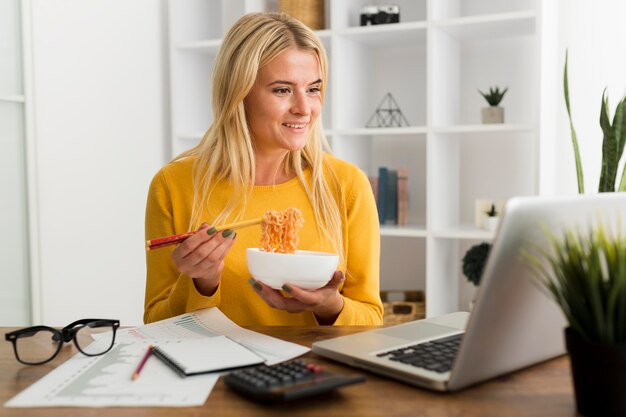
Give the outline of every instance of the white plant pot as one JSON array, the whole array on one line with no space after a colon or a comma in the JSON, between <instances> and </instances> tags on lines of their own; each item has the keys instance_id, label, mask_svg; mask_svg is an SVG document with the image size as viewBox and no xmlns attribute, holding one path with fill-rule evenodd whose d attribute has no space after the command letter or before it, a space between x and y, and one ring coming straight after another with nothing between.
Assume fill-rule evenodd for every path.
<instances>
[{"instance_id":1,"label":"white plant pot","mask_svg":"<svg viewBox=\"0 0 626 417\"><path fill-rule=\"evenodd\" d=\"M495 216L491 217L489 216L485 218L485 228L493 233L497 228L500 220L500 216Z\"/></svg>"},{"instance_id":2,"label":"white plant pot","mask_svg":"<svg viewBox=\"0 0 626 417\"><path fill-rule=\"evenodd\" d=\"M504 108L499 106L491 106L489 107L485 107L481 109L482 123L485 124L499 124L504 123Z\"/></svg>"}]
</instances>

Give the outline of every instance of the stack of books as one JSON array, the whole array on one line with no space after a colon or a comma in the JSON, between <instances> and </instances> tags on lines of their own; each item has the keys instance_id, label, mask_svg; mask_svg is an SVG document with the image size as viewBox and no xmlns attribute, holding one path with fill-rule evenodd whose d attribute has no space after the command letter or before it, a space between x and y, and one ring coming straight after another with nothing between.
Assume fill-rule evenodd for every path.
<instances>
[{"instance_id":1,"label":"stack of books","mask_svg":"<svg viewBox=\"0 0 626 417\"><path fill-rule=\"evenodd\" d=\"M369 177L370 181L377 205L379 217L379 221L381 225L404 225L408 224L408 208L409 204L408 185L408 172L407 168L390 169L387 167L379 167L378 176L373 176Z\"/></svg>"}]
</instances>

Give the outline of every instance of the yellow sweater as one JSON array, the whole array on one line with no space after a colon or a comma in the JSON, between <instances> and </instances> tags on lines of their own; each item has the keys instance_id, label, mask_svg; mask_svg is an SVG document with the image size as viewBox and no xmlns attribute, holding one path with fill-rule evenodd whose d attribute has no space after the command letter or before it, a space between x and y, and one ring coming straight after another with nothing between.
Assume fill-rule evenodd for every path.
<instances>
[{"instance_id":1,"label":"yellow sweater","mask_svg":"<svg viewBox=\"0 0 626 417\"><path fill-rule=\"evenodd\" d=\"M215 306L237 324L243 326L268 325L310 326L318 324L312 312L290 313L269 307L248 283L250 276L246 263L245 248L258 247L261 233L259 225L238 230L234 244L226 257L219 287L213 296L205 296L197 292L191 278L178 272L171 258L172 247L146 252L147 278L145 299L144 322L153 322L196 310ZM324 155L341 185L334 196L341 202L342 230L347 272L341 293L344 299L344 306L334 325L382 325L382 305L379 294L379 266L380 244L378 220L375 203L368 179L357 167L328 155ZM194 193L192 169L194 158L187 158L167 164L153 178L147 199L145 233L149 239L188 231ZM320 242L315 221L314 211L298 178L272 186L255 186L243 219L259 218L268 210L282 210L288 207L297 207L302 211L304 219L298 249L328 251L331 246L328 242ZM230 185L219 183L210 198L206 221L211 224L211 218L221 211L230 194ZM310 170L306 169L305 178L310 181Z\"/></svg>"}]
</instances>

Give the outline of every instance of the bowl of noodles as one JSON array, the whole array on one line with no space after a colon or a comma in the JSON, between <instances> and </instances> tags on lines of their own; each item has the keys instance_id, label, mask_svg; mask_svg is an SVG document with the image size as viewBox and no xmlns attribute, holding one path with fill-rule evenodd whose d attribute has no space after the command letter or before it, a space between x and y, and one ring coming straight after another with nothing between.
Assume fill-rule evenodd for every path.
<instances>
[{"instance_id":1,"label":"bowl of noodles","mask_svg":"<svg viewBox=\"0 0 626 417\"><path fill-rule=\"evenodd\" d=\"M329 253L301 250L297 250L293 253L266 252L258 248L248 248L246 253L249 272L257 280L275 289L281 289L284 284L293 285L305 289L317 289L323 287L329 282L337 268L338 262L338 255Z\"/></svg>"},{"instance_id":2,"label":"bowl of noodles","mask_svg":"<svg viewBox=\"0 0 626 417\"><path fill-rule=\"evenodd\" d=\"M297 250L298 235L303 223L302 213L299 209L291 207L281 211L269 210L263 217L261 225L262 232L261 241L258 248L248 248L246 254L248 270L255 279L275 289L281 289L284 284L293 285L305 289L317 289L326 285L332 277L338 265L338 255L329 253L301 250Z\"/></svg>"}]
</instances>

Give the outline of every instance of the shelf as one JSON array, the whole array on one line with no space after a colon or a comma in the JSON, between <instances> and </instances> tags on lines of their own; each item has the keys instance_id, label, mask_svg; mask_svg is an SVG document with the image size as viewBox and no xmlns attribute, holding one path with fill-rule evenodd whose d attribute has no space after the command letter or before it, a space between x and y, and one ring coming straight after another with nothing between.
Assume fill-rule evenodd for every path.
<instances>
[{"instance_id":1,"label":"shelf","mask_svg":"<svg viewBox=\"0 0 626 417\"><path fill-rule=\"evenodd\" d=\"M423 225L380 225L380 232L381 236L408 237L427 237L427 231Z\"/></svg>"},{"instance_id":2,"label":"shelf","mask_svg":"<svg viewBox=\"0 0 626 417\"><path fill-rule=\"evenodd\" d=\"M434 27L439 28L455 38L465 41L471 41L523 36L535 34L535 28L536 14L532 11L522 11L516 12L464 17L442 20L434 22Z\"/></svg>"},{"instance_id":3,"label":"shelf","mask_svg":"<svg viewBox=\"0 0 626 417\"><path fill-rule=\"evenodd\" d=\"M428 315L457 311L460 304L459 291L460 262L464 249L477 241L492 242L496 233L474 226L475 200L480 199L503 200L515 195L537 194L537 150L542 116L539 95L539 82L543 81L538 52L542 41L539 26L543 9L536 0L509 2L493 0L399 0L402 23L360 26L359 12L366 0L326 0L325 20L330 28L314 32L324 44L331 63L326 100L322 117L324 131L337 157L357 165L364 172L375 177L379 167L406 167L409 171L409 225L381 225L381 274L387 285L422 286L429 296ZM178 153L199 143L212 118L211 88L208 76L225 33L238 15L267 7L268 2L210 0L168 0L175 13L170 26L170 55L172 86L172 150ZM480 108L488 105L477 91L493 85L507 86L509 90L504 103L507 124L480 124ZM391 93L408 122L409 127L365 128L387 93Z\"/></svg>"},{"instance_id":4,"label":"shelf","mask_svg":"<svg viewBox=\"0 0 626 417\"><path fill-rule=\"evenodd\" d=\"M190 42L180 43L175 46L176 50L207 53L213 55L217 54L217 52L222 43L222 39L208 39L210 40L205 40Z\"/></svg>"},{"instance_id":5,"label":"shelf","mask_svg":"<svg viewBox=\"0 0 626 417\"><path fill-rule=\"evenodd\" d=\"M0 95L0 102L7 102L20 103L24 103L25 99L24 95Z\"/></svg>"},{"instance_id":6,"label":"shelf","mask_svg":"<svg viewBox=\"0 0 626 417\"><path fill-rule=\"evenodd\" d=\"M370 26L363 26L348 28L337 32L339 36L372 47L415 46L416 44L425 43L427 22L410 22L408 23L399 23Z\"/></svg>"},{"instance_id":7,"label":"shelf","mask_svg":"<svg viewBox=\"0 0 626 417\"><path fill-rule=\"evenodd\" d=\"M445 126L433 127L433 133L444 134L482 133L524 133L526 132L531 133L535 130L535 126L531 124L477 124L475 125L461 125Z\"/></svg>"},{"instance_id":8,"label":"shelf","mask_svg":"<svg viewBox=\"0 0 626 417\"><path fill-rule=\"evenodd\" d=\"M403 127L381 128L358 128L336 129L331 130L331 135L341 135L364 136L391 135L402 135L427 134L427 128L422 126L415 126L413 127Z\"/></svg>"},{"instance_id":9,"label":"shelf","mask_svg":"<svg viewBox=\"0 0 626 417\"><path fill-rule=\"evenodd\" d=\"M487 240L492 240L495 236L494 232L482 229L479 229L472 225L461 225L454 228L440 229L432 232L432 236L436 238L455 239Z\"/></svg>"}]
</instances>

